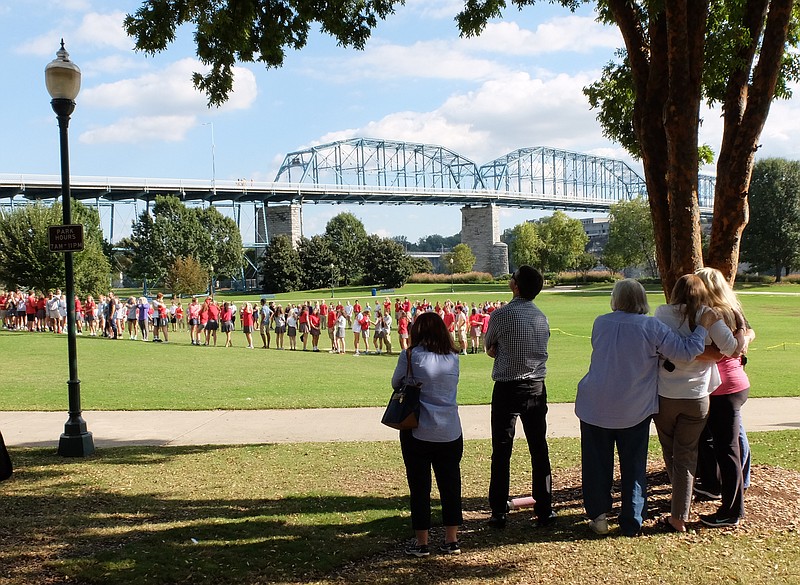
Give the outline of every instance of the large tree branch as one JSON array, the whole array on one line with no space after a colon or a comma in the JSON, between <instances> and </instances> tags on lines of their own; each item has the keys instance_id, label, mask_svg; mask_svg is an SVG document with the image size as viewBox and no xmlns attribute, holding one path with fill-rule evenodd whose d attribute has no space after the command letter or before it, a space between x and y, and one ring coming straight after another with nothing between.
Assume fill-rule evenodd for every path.
<instances>
[{"instance_id":1,"label":"large tree branch","mask_svg":"<svg viewBox=\"0 0 800 585\"><path fill-rule=\"evenodd\" d=\"M725 104L725 129L718 164L718 179L715 191L714 220L709 250L708 264L719 269L732 281L736 275L742 231L747 224L749 212L747 198L756 145L764 126L775 91L784 53L793 5L793 0L754 0L748 2L743 24L751 33L750 44L739 51L740 65L730 76ZM751 86L747 83L763 29L763 39ZM763 24L767 9L765 29Z\"/></svg>"}]
</instances>

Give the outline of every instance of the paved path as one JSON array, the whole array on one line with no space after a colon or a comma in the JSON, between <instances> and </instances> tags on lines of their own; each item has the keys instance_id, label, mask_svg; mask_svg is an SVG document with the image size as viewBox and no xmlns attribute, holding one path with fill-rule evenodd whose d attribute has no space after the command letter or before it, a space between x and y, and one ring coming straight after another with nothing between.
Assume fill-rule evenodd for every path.
<instances>
[{"instance_id":1,"label":"paved path","mask_svg":"<svg viewBox=\"0 0 800 585\"><path fill-rule=\"evenodd\" d=\"M343 409L203 411L107 411L83 412L97 447L132 445L176 446L183 445L280 443L396 440L398 432L379 424L383 408L341 408ZM67 417L66 412L22 412L0 411L0 428L7 444L13 446L56 447ZM750 432L786 429L800 429L800 398L761 398L748 401L743 410L746 428ZM552 437L579 437L579 426L571 404L551 404L548 416L548 435ZM465 439L490 438L489 406L461 406L460 411ZM518 436L524 435L518 423Z\"/></svg>"}]
</instances>

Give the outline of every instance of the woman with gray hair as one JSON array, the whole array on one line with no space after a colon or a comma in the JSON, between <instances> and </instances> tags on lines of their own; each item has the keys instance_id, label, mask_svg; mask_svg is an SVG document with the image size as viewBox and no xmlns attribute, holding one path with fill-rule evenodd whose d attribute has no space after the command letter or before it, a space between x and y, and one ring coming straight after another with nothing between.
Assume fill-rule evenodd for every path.
<instances>
[{"instance_id":1,"label":"woman with gray hair","mask_svg":"<svg viewBox=\"0 0 800 585\"><path fill-rule=\"evenodd\" d=\"M602 535L608 534L609 530L606 514L612 509L612 489L615 445L619 456L621 479L621 510L618 518L621 534L632 537L639 533L646 514L646 468L650 421L658 409L657 381L660 356L673 360L689 361L704 351L707 330L718 318L712 310L705 311L691 335L683 337L661 322L647 315L649 308L645 291L640 283L632 279L624 279L615 284L611 297L611 313L596 317L592 333L592 353L589 371L578 384L575 411L581 422L582 484L584 504L593 531Z\"/></svg>"}]
</instances>

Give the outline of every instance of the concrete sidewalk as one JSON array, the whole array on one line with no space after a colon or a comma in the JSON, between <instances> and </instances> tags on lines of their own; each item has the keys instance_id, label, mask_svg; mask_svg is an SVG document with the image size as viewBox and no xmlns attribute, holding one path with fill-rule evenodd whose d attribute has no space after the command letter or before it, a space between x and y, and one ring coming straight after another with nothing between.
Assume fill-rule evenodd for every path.
<instances>
[{"instance_id":1,"label":"concrete sidewalk","mask_svg":"<svg viewBox=\"0 0 800 585\"><path fill-rule=\"evenodd\" d=\"M379 423L384 408L341 408L343 409L202 411L107 411L83 412L96 447L136 445L173 446L182 445L284 443L397 440L397 432ZM22 412L0 411L0 428L7 444L13 446L56 447L67 417L66 412ZM744 425L749 432L800 428L800 398L764 398L749 400L743 408ZM579 437L579 423L573 412L574 404L550 404L548 418L548 435L552 437ZM489 405L459 407L465 439L490 438ZM518 436L523 436L522 427L518 424Z\"/></svg>"}]
</instances>

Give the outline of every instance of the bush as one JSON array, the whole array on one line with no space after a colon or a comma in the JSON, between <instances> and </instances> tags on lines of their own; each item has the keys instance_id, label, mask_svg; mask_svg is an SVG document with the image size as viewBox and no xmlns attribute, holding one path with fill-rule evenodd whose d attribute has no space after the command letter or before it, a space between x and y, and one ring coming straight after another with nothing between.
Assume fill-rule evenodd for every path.
<instances>
[{"instance_id":1,"label":"bush","mask_svg":"<svg viewBox=\"0 0 800 585\"><path fill-rule=\"evenodd\" d=\"M560 284L604 283L612 283L620 278L619 273L607 271L591 271L585 274L570 272L564 272L557 274L548 274L553 285Z\"/></svg>"},{"instance_id":2,"label":"bush","mask_svg":"<svg viewBox=\"0 0 800 585\"><path fill-rule=\"evenodd\" d=\"M490 273L482 272L467 272L465 273L457 273L453 275L445 274L415 273L408 279L407 283L428 284L447 284L451 283L460 284L490 283L495 281Z\"/></svg>"},{"instance_id":3,"label":"bush","mask_svg":"<svg viewBox=\"0 0 800 585\"><path fill-rule=\"evenodd\" d=\"M783 283L794 284L800 284L800 274L793 274L783 278L782 281Z\"/></svg>"},{"instance_id":4,"label":"bush","mask_svg":"<svg viewBox=\"0 0 800 585\"><path fill-rule=\"evenodd\" d=\"M775 281L775 277L767 275L741 274L737 274L734 282L739 283L773 284Z\"/></svg>"}]
</instances>

